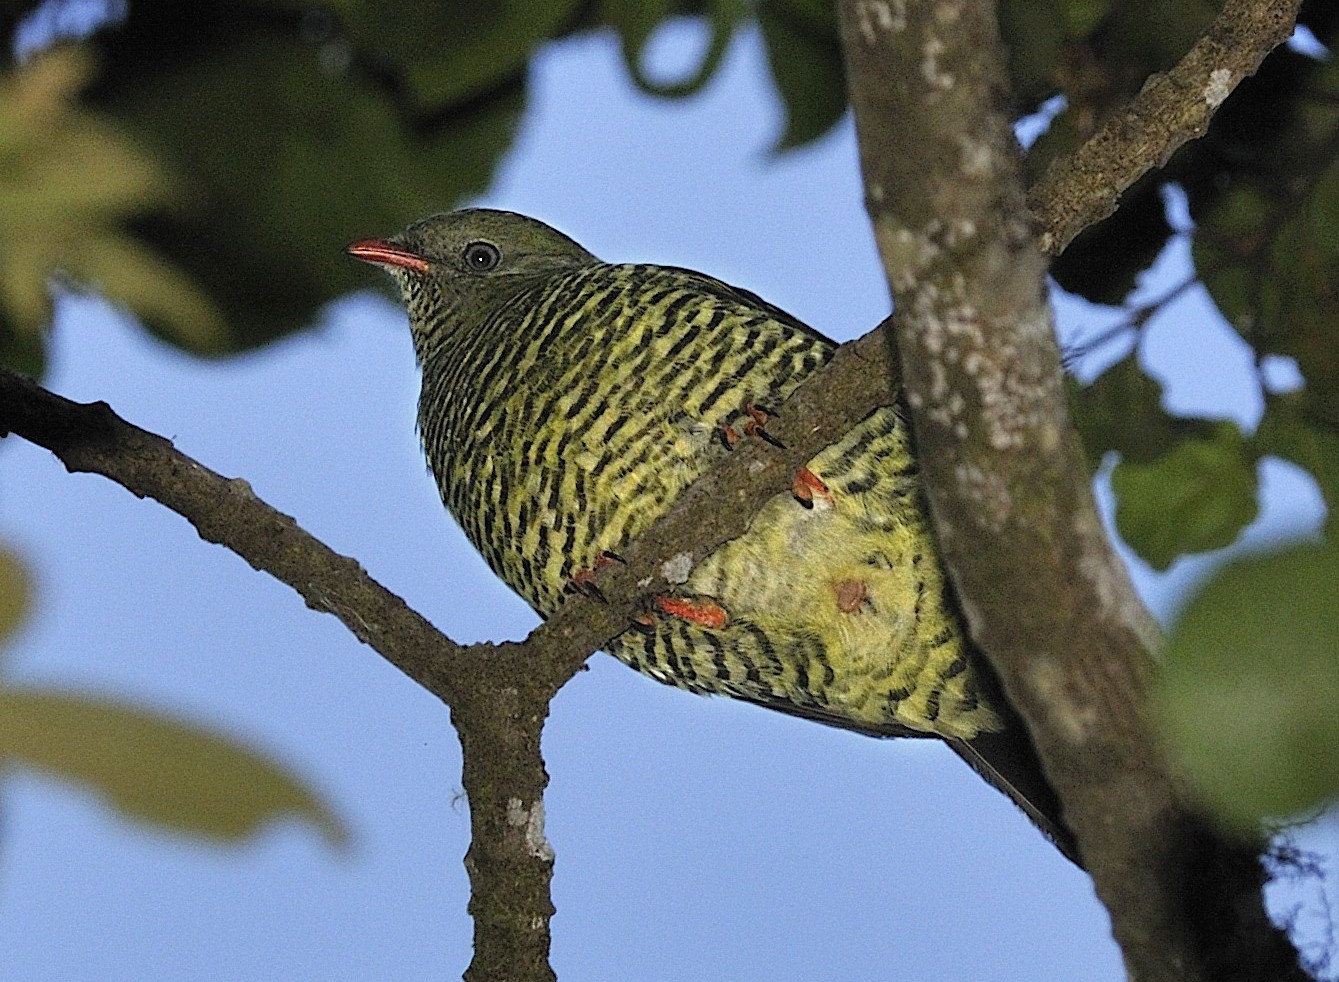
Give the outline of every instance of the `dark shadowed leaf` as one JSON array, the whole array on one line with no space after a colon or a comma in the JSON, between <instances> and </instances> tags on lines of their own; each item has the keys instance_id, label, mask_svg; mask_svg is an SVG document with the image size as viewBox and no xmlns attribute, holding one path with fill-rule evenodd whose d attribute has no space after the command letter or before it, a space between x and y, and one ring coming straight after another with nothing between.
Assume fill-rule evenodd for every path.
<instances>
[{"instance_id":1,"label":"dark shadowed leaf","mask_svg":"<svg viewBox=\"0 0 1339 982\"><path fill-rule=\"evenodd\" d=\"M1078 37L1087 35L1097 28L1108 15L1115 0L1061 0L1058 7L1066 26L1066 32L1069 36ZM1024 3L1028 0L1016 0Z\"/></svg>"},{"instance_id":2,"label":"dark shadowed leaf","mask_svg":"<svg viewBox=\"0 0 1339 982\"><path fill-rule=\"evenodd\" d=\"M96 94L101 104L189 181L180 208L139 223L144 238L185 267L226 311L229 331L212 346L185 344L190 350L213 355L253 347L307 325L321 304L372 280L340 251L353 238L396 231L415 217L446 208L487 185L496 162L511 139L524 94L518 86L473 103L418 133L404 123L392 91L331 61L329 47L303 43L268 25L225 24L197 51L190 45L145 53L142 33L165 25L135 21L135 4L127 27L104 40L108 58L126 69L108 77ZM192 6L162 17L204 16ZM149 316L147 326L165 334L161 322Z\"/></svg>"},{"instance_id":3,"label":"dark shadowed leaf","mask_svg":"<svg viewBox=\"0 0 1339 982\"><path fill-rule=\"evenodd\" d=\"M1309 28L1322 44L1332 47L1335 38L1339 33L1339 6L1326 0L1304 0L1299 12L1298 23Z\"/></svg>"},{"instance_id":4,"label":"dark shadowed leaf","mask_svg":"<svg viewBox=\"0 0 1339 982\"><path fill-rule=\"evenodd\" d=\"M1253 438L1258 453L1276 455L1299 465L1314 477L1328 507L1328 519L1333 528L1339 508L1339 432L1331 424L1308 414L1306 395L1300 392L1269 396L1265 412Z\"/></svg>"},{"instance_id":5,"label":"dark shadowed leaf","mask_svg":"<svg viewBox=\"0 0 1339 982\"><path fill-rule=\"evenodd\" d=\"M1137 87L1153 72L1165 70L1176 63L1201 36L1222 5L1214 0L1145 0L1139 3L1120 2L1108 3L1107 15L1094 33L1094 46L1105 64L1118 67L1127 79L1126 85Z\"/></svg>"},{"instance_id":6,"label":"dark shadowed leaf","mask_svg":"<svg viewBox=\"0 0 1339 982\"><path fill-rule=\"evenodd\" d=\"M1293 356L1307 381L1310 399L1324 416L1339 423L1339 281L1339 159L1325 169L1303 205L1290 215L1277 216L1277 204L1246 185L1224 195L1210 216L1209 226L1197 242L1197 257L1206 274L1205 282L1225 315L1259 352Z\"/></svg>"},{"instance_id":7,"label":"dark shadowed leaf","mask_svg":"<svg viewBox=\"0 0 1339 982\"><path fill-rule=\"evenodd\" d=\"M11 549L0 545L0 644L4 643L25 619L31 607L33 592L31 574L21 557Z\"/></svg>"},{"instance_id":8,"label":"dark shadowed leaf","mask_svg":"<svg viewBox=\"0 0 1339 982\"><path fill-rule=\"evenodd\" d=\"M1238 139L1222 152L1234 155L1219 167L1237 166L1241 172L1230 177L1221 173L1214 186L1193 196L1198 224L1194 239L1195 259L1207 288L1229 322L1258 353L1293 356L1305 379L1308 412L1339 426L1339 157L1334 150L1339 137L1339 62L1319 62L1282 49L1244 89L1250 113L1226 103L1224 128L1230 127Z\"/></svg>"},{"instance_id":9,"label":"dark shadowed leaf","mask_svg":"<svg viewBox=\"0 0 1339 982\"><path fill-rule=\"evenodd\" d=\"M775 150L786 150L805 144L825 134L842 118L847 106L844 72L835 8L819 0L767 0L758 6L758 17L771 74L785 109L784 131L775 144Z\"/></svg>"},{"instance_id":10,"label":"dark shadowed leaf","mask_svg":"<svg viewBox=\"0 0 1339 982\"><path fill-rule=\"evenodd\" d=\"M1173 417L1162 406L1162 384L1144 372L1134 352L1108 368L1089 385L1076 389L1072 403L1075 423L1081 434L1091 464L1096 468L1107 451L1118 451L1125 462L1148 463L1163 455L1180 439L1193 435L1208 437L1212 436L1213 424L1203 420Z\"/></svg>"},{"instance_id":11,"label":"dark shadowed leaf","mask_svg":"<svg viewBox=\"0 0 1339 982\"><path fill-rule=\"evenodd\" d=\"M36 334L17 330L0 310L0 363L34 379L43 378L47 362L46 353L46 335L44 331Z\"/></svg>"},{"instance_id":12,"label":"dark shadowed leaf","mask_svg":"<svg viewBox=\"0 0 1339 982\"><path fill-rule=\"evenodd\" d=\"M1172 230L1166 218L1166 211L1159 189L1162 176L1154 174L1137 182L1123 197L1121 207L1114 215L1082 232L1052 265L1052 274L1061 287L1095 303L1120 304L1137 285L1137 277L1147 269L1165 246ZM1060 148L1050 144L1067 130L1068 114L1057 120L1056 137L1048 133L1047 146L1034 148L1037 152L1050 151L1067 152L1077 141Z\"/></svg>"},{"instance_id":13,"label":"dark shadowed leaf","mask_svg":"<svg viewBox=\"0 0 1339 982\"><path fill-rule=\"evenodd\" d=\"M720 64L739 22L750 11L741 0L714 0L708 3L695 3L682 0L601 0L598 10L601 20L614 28L618 34L625 65L632 81L643 92L664 98L683 98L697 93L711 80ZM707 8L706 21L711 31L708 43L695 64L683 71L676 79L655 78L645 65L647 45L657 28L676 15L698 13L703 6Z\"/></svg>"},{"instance_id":14,"label":"dark shadowed leaf","mask_svg":"<svg viewBox=\"0 0 1339 982\"><path fill-rule=\"evenodd\" d=\"M541 2L480 3L475 0L439 0L429 3L406 3L401 0L333 0L328 4L359 55L389 67L401 78L418 111L429 113L455 106L524 76L536 48L549 37L558 36L571 26L580 5L574 0L545 0Z\"/></svg>"},{"instance_id":15,"label":"dark shadowed leaf","mask_svg":"<svg viewBox=\"0 0 1339 982\"><path fill-rule=\"evenodd\" d=\"M1062 10L1063 0L1003 0L999 5L1000 30L1007 47L1009 71L1015 95L1024 111L1028 111L1059 89L1056 77L1056 70L1061 61L1069 35Z\"/></svg>"},{"instance_id":16,"label":"dark shadowed leaf","mask_svg":"<svg viewBox=\"0 0 1339 982\"><path fill-rule=\"evenodd\" d=\"M95 288L113 301L153 317L167 335L197 346L207 345L224 330L222 313L189 276L131 234L127 224L133 217L178 198L181 186L164 167L107 118L78 107L75 100L92 73L92 60L84 50L68 45L33 58L0 79L0 286L0 348L10 366L33 372L42 368L45 330L51 314L51 281L62 274L76 285Z\"/></svg>"},{"instance_id":17,"label":"dark shadowed leaf","mask_svg":"<svg viewBox=\"0 0 1339 982\"><path fill-rule=\"evenodd\" d=\"M1256 459L1240 429L1231 422L1216 423L1213 438L1187 438L1165 454L1148 463L1119 462L1110 479L1116 498L1116 525L1124 541L1156 569L1165 569L1181 555L1221 548L1231 544L1258 513Z\"/></svg>"},{"instance_id":18,"label":"dark shadowed leaf","mask_svg":"<svg viewBox=\"0 0 1339 982\"><path fill-rule=\"evenodd\" d=\"M1212 810L1229 823L1250 830L1264 817L1284 817L1321 806L1339 793L1339 644L1339 549L1306 544L1268 556L1237 561L1223 570L1192 600L1170 634L1165 668L1157 680L1156 699L1168 745Z\"/></svg>"},{"instance_id":19,"label":"dark shadowed leaf","mask_svg":"<svg viewBox=\"0 0 1339 982\"><path fill-rule=\"evenodd\" d=\"M267 822L296 818L311 823L334 845L346 844L348 833L332 810L293 774L254 751L220 735L123 704L74 693L0 688L0 760L7 766L24 766L98 791L114 807L133 818L159 826L225 840L238 840L256 834Z\"/></svg>"},{"instance_id":20,"label":"dark shadowed leaf","mask_svg":"<svg viewBox=\"0 0 1339 982\"><path fill-rule=\"evenodd\" d=\"M1176 420L1162 406L1162 383L1145 373L1133 351L1081 389L1075 386L1073 402L1074 422L1083 438L1083 445L1090 463L1095 469L1109 449L1119 451L1123 461L1147 462L1163 455L1177 438Z\"/></svg>"}]
</instances>

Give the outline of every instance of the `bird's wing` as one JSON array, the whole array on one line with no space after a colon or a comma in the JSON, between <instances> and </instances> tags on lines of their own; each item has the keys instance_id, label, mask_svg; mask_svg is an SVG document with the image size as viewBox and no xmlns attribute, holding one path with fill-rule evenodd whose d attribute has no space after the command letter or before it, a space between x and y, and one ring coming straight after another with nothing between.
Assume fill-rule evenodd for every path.
<instances>
[{"instance_id":1,"label":"bird's wing","mask_svg":"<svg viewBox=\"0 0 1339 982\"><path fill-rule=\"evenodd\" d=\"M1077 865L1083 867L1075 838L1063 819L1058 797L1046 778L1023 723L1014 713L1008 711L1007 728L999 732L981 733L972 740L945 739L949 746L989 784L1009 797L1060 852ZM803 706L783 701L769 701L744 697L746 701L801 718L875 737L933 737L937 735L894 724L863 724L814 706Z\"/></svg>"},{"instance_id":2,"label":"bird's wing","mask_svg":"<svg viewBox=\"0 0 1339 982\"><path fill-rule=\"evenodd\" d=\"M836 347L835 342L790 313L772 304L751 291L727 283L702 273L678 267L668 267L692 281L701 290L725 300L758 310L766 314L774 320L807 336L829 348Z\"/></svg>"},{"instance_id":3,"label":"bird's wing","mask_svg":"<svg viewBox=\"0 0 1339 982\"><path fill-rule=\"evenodd\" d=\"M1083 867L1075 838L1063 819L1059 798L1047 779L1022 720L1000 698L995 701L1007 725L1001 731L980 733L971 740L944 738L950 747L989 784L1009 797L1060 852L1077 865ZM865 724L814 706L805 706L782 700L771 701L745 696L736 696L754 704L801 718L875 737L934 737L938 735L905 727L895 723Z\"/></svg>"},{"instance_id":4,"label":"bird's wing","mask_svg":"<svg viewBox=\"0 0 1339 982\"><path fill-rule=\"evenodd\" d=\"M731 697L793 716L865 735L884 738L903 737L936 738L936 734L909 728L896 723L869 724L860 722L817 706L802 705L783 699L770 700L732 692Z\"/></svg>"},{"instance_id":5,"label":"bird's wing","mask_svg":"<svg viewBox=\"0 0 1339 982\"><path fill-rule=\"evenodd\" d=\"M1065 856L1081 868L1083 864L1073 834L1063 820L1059 798L1047 780L1030 739L1020 719L1010 718L1008 728L998 732L980 734L972 740L948 739L949 746L986 781L1009 797Z\"/></svg>"}]
</instances>

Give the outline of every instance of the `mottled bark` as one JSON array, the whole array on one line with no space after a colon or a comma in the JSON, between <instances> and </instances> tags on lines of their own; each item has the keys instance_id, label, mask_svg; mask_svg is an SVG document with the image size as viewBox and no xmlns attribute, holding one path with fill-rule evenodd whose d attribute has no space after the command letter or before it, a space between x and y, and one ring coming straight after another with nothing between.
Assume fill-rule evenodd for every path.
<instances>
[{"instance_id":1,"label":"mottled bark","mask_svg":"<svg viewBox=\"0 0 1339 982\"><path fill-rule=\"evenodd\" d=\"M985 651L1030 730L1104 904L1132 977L1143 980L1304 978L1289 940L1265 917L1256 849L1220 840L1186 805L1161 756L1146 702L1156 631L1102 530L1084 457L1069 418L1056 338L1046 295L1045 262L1025 207L1018 149L1011 128L1004 55L992 0L843 0L842 29L869 209L897 312L893 325L936 530L975 641ZM1149 138L1106 148L1110 154L1164 153L1165 140ZM1071 235L1068 217L1042 240ZM1223 86L1242 77L1225 68Z\"/></svg>"},{"instance_id":2,"label":"mottled bark","mask_svg":"<svg viewBox=\"0 0 1339 982\"><path fill-rule=\"evenodd\" d=\"M1260 943L1258 889L1244 898L1245 916L1204 903L1204 893L1229 879L1258 875L1253 857L1214 851L1187 857L1180 847L1214 840L1182 827L1188 821L1148 744L1141 697L1147 674L1145 616L1106 549L1065 419L1049 319L1041 292L1041 260L1024 217L1006 125L999 117L998 45L988 4L847 0L843 11L872 212L900 303L918 416L945 546L969 603L971 620L1039 736L1084 847L1103 870L1097 878L1135 975L1153 979L1177 952L1196 954L1207 931L1185 919L1190 908L1221 931L1243 923L1245 943L1227 952L1241 962L1292 950ZM468 857L476 941L469 979L547 980L553 855L544 836L539 738L549 699L593 651L628 625L638 597L663 587L662 563L686 551L697 559L744 530L753 504L787 488L794 468L892 395L884 333L878 330L848 346L791 397L768 427L787 451L750 441L697 483L665 517L598 577L607 603L577 597L521 644L458 646L349 560L333 552L255 496L245 481L223 478L177 451L169 441L124 422L103 404L75 404L0 370L0 427L52 450L70 470L99 473L184 515L207 541L219 543L294 588L311 608L335 614L361 639L450 706L460 737L474 834ZM1125 186L1203 126L1192 121L1167 138L1153 132L1170 113L1160 101L1150 113L1137 99L1124 120L1054 167L1029 201L1046 251L1058 251L1079 229L1110 211ZM1183 81L1164 91L1192 119L1208 95L1225 95L1285 31L1294 2L1230 0L1202 51L1212 90ZM940 118L910 106L911 117L871 122L871 105L885 112L937 93L961 128L926 132ZM1175 916L1170 924L1123 914L1140 898ZM1014 545L1019 553L973 548L971 536L990 534ZM1117 873L1123 863L1148 864L1124 882ZM1160 878L1160 867L1185 873L1179 886ZM1099 803L1125 806L1108 822ZM880 103L887 86L905 88L901 96ZM1071 645L1077 633L1097 627L1096 637ZM1103 160L1128 163L1118 174L1099 165ZM884 57L910 58L893 74ZM1192 959L1182 977L1205 977ZM1224 906L1244 899L1217 893ZM896 142L878 130L896 125Z\"/></svg>"}]
</instances>

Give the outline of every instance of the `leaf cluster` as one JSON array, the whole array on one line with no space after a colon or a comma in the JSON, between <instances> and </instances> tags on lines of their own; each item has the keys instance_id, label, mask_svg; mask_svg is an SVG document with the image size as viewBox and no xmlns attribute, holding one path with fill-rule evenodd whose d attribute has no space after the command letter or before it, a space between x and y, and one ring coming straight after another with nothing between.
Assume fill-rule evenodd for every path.
<instances>
[{"instance_id":1,"label":"leaf cluster","mask_svg":"<svg viewBox=\"0 0 1339 982\"><path fill-rule=\"evenodd\" d=\"M335 846L347 845L350 835L335 812L291 770L233 738L148 708L71 689L38 688L14 683L0 672L0 776L16 769L32 771L94 791L123 816L161 828L227 842L244 841L275 820L297 818L312 824ZM20 554L0 545L0 644L6 644L20 631L33 605L33 577Z\"/></svg>"},{"instance_id":2,"label":"leaf cluster","mask_svg":"<svg viewBox=\"0 0 1339 982\"><path fill-rule=\"evenodd\" d=\"M321 305L367 282L359 270L333 259L342 243L455 204L486 189L529 102L529 65L545 44L580 33L603 32L616 38L632 85L654 97L685 100L710 83L733 38L757 22L784 120L774 148L780 152L823 138L847 112L847 98L835 12L829 0L517 0L507 3L335 0L307 3L276 0L128 0L92 26L67 27L61 3L0 3L0 34L10 41L35 34L54 50L0 62L0 359L35 373L41 369L53 282L100 290L172 346L210 358L253 349L308 326ZM1059 285L1096 303L1128 307L1120 335L1135 338L1136 350L1074 393L1074 414L1094 466L1111 454L1120 534L1153 566L1164 569L1182 555L1229 546L1257 515L1258 463L1270 455L1292 461L1315 477L1333 518L1339 478L1339 67L1329 50L1339 29L1339 9L1327 0L1308 0L1299 17L1323 51L1278 50L1224 101L1208 132L1130 190L1117 213L1079 237L1053 265ZM1202 33L1220 6L1209 0L1000 0L1018 116L1060 107L1025 161L1031 176L1077 146L1157 72L1167 71ZM1141 366L1136 342L1163 307L1129 307L1140 276L1176 235L1189 237L1196 280L1257 359L1291 358L1303 379L1297 391L1275 391L1260 371L1265 416L1252 434L1227 421L1177 417L1163 407L1161 386ZM1215 584L1200 598L1229 638L1267 629L1277 641L1308 635L1333 638L1333 626L1309 606L1287 606L1287 625L1270 620L1263 578L1287 596L1312 592L1325 559L1295 549ZM656 30L676 17L697 17L709 30L702 58L679 78L661 79L647 65ZM1257 678L1256 705L1291 705L1306 672ZM1171 187L1187 201L1192 227L1174 230L1165 204ZM1222 646L1217 663L1237 673L1255 648ZM1251 605L1215 599L1227 588L1251 591ZM1271 799L1285 809L1333 791L1312 794ZM1250 708L1224 703L1219 712L1239 719Z\"/></svg>"}]
</instances>

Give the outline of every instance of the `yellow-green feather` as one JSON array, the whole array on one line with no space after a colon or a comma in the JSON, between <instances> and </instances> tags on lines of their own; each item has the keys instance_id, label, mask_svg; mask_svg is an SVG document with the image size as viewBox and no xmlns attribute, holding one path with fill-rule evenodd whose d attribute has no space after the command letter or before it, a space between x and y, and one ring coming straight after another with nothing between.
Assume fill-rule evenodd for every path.
<instances>
[{"instance_id":1,"label":"yellow-green feather","mask_svg":"<svg viewBox=\"0 0 1339 982\"><path fill-rule=\"evenodd\" d=\"M448 506L495 571L543 615L557 609L573 576L642 533L720 453L719 428L740 418L746 405L779 403L804 377L831 357L832 343L704 276L673 268L595 263L545 277L476 322L456 324L438 357L425 359L419 426ZM680 618L660 618L652 632L631 631L613 643L611 652L638 670L671 684L878 726L967 738L1000 725L975 682L930 540L905 424L892 408L875 413L809 464L834 497L807 509L788 494L767 502L745 536L723 547L692 573L684 589L716 600L730 613L730 624L716 631ZM840 609L834 590L845 579L868 586L867 603L851 613Z\"/></svg>"},{"instance_id":2,"label":"yellow-green feather","mask_svg":"<svg viewBox=\"0 0 1339 982\"><path fill-rule=\"evenodd\" d=\"M802 380L832 358L834 343L754 295L688 270L648 265L606 265L569 238L535 220L505 212L471 210L427 218L388 243L375 242L362 255L395 273L407 303L423 380L418 416L425 449L445 503L494 571L545 617L560 607L574 576L639 536L720 456L728 452L719 437L723 426L743 423L748 405L779 405ZM723 607L729 622L715 629L693 619L662 613L647 630L631 629L610 643L613 655L659 681L701 693L719 693L873 735L940 735L990 782L1006 792L1077 863L1077 852L1024 730L1001 697L988 668L971 652L937 557L907 426L896 406L876 411L807 465L829 489L807 508L789 494L776 495L754 516L747 532L703 560L682 585L683 594ZM483 245L483 268L470 266L471 249Z\"/></svg>"}]
</instances>

